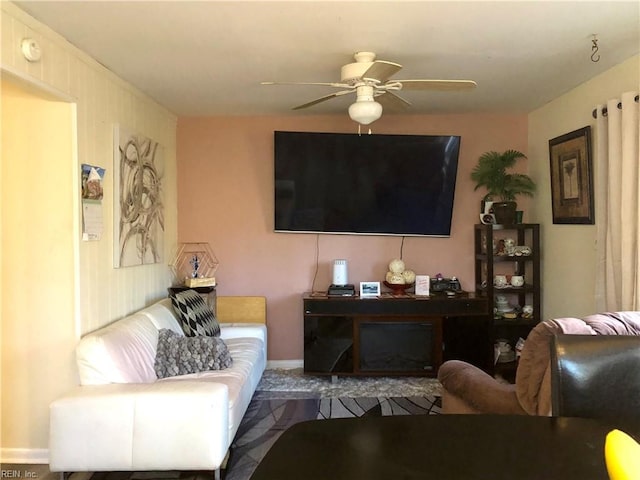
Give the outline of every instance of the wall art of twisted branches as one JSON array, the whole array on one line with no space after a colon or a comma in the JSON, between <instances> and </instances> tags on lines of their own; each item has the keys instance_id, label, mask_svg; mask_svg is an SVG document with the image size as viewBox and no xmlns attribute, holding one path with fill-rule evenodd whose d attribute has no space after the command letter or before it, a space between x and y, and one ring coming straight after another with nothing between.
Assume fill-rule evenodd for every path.
<instances>
[{"instance_id":1,"label":"wall art of twisted branches","mask_svg":"<svg viewBox=\"0 0 640 480\"><path fill-rule=\"evenodd\" d=\"M155 141L117 125L114 132L115 143L114 216L114 264L116 268L138 265L157 263L163 261L164 241L164 215L162 182L164 170L163 148Z\"/></svg>"}]
</instances>

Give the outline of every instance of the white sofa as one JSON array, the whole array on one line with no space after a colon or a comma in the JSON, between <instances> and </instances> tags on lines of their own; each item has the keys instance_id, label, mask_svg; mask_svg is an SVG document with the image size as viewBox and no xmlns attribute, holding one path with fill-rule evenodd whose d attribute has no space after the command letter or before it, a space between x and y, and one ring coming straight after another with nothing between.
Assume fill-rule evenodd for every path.
<instances>
[{"instance_id":1,"label":"white sofa","mask_svg":"<svg viewBox=\"0 0 640 480\"><path fill-rule=\"evenodd\" d=\"M204 470L215 471L217 477L231 443L266 366L267 335L264 320L264 297L218 297L218 319L221 324L221 337L227 345L233 362L230 368L159 379L155 376L154 365L159 329L168 328L182 334L182 330L169 299L165 299L82 338L76 352L81 385L50 405L50 470L54 472ZM234 323L224 323L227 318Z\"/></svg>"}]
</instances>

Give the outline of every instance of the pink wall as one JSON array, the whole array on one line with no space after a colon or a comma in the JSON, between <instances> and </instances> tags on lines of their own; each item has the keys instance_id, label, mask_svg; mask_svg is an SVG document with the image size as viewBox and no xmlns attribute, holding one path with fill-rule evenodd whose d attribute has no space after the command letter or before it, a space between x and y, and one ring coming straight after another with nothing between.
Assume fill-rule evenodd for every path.
<instances>
[{"instance_id":1,"label":"pink wall","mask_svg":"<svg viewBox=\"0 0 640 480\"><path fill-rule=\"evenodd\" d=\"M261 295L267 297L269 344L268 359L273 360L301 359L303 355L302 293L311 289L325 290L331 282L332 260L345 257L349 263L349 281L357 285L361 281L383 281L389 260L400 256L401 237L298 234L273 233L273 130L356 133L358 126L345 116L230 117L179 118L177 134L178 192L178 241L183 242L209 242L220 263L217 274L219 295ZM374 133L422 134L449 134L462 136L451 238L427 238L405 237L403 258L408 267L420 274L458 276L465 290L473 290L473 224L478 223L479 203L483 193L474 191L469 175L479 156L487 150L503 151L510 148L527 152L527 115L457 115L385 116L371 126ZM316 248L318 248L318 268L314 283L316 268Z\"/></svg>"}]
</instances>

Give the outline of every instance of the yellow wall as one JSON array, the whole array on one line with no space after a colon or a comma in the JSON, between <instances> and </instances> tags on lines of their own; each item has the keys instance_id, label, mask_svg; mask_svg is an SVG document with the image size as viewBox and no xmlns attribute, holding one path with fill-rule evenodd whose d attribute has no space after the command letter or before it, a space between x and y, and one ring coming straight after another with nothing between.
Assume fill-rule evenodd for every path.
<instances>
[{"instance_id":1,"label":"yellow wall","mask_svg":"<svg viewBox=\"0 0 640 480\"><path fill-rule=\"evenodd\" d=\"M569 316L578 317L596 312L595 293L597 228L602 228L598 214L599 206L596 202L596 225L553 225L552 218L548 141L558 136L590 125L594 135L595 121L591 115L595 105L605 103L610 98L615 98L625 91L637 90L640 85L640 56L635 56L554 100L529 115L529 166L531 175L538 180L538 190L530 212L534 221L542 224L543 313L546 318ZM601 175L598 164L594 161L594 191L597 191ZM591 150L595 153L595 144Z\"/></svg>"},{"instance_id":2,"label":"yellow wall","mask_svg":"<svg viewBox=\"0 0 640 480\"><path fill-rule=\"evenodd\" d=\"M25 237L19 248L27 248L31 261L13 259L13 252L2 257L2 289L6 290L10 277L15 293L2 295L3 331L2 340L3 373L2 396L2 438L0 458L4 462L48 462L48 402L78 384L73 357L78 335L94 330L164 297L172 279L168 266L177 244L176 154L175 149L176 117L10 2L2 1L0 5L1 36L0 65L3 80L14 77L33 90L66 101L57 107L74 110L71 149L60 153L59 161L52 165L52 149L40 137L45 131L16 128L16 135L28 136L30 147L38 149L40 167L14 173L15 180L3 172L4 181L17 189L12 195L23 194L28 202L18 206L27 212L19 217L2 217L2 223L22 221ZM164 147L165 177L163 184L165 229L164 260L159 264L113 269L113 130L115 124L121 124L160 143ZM103 205L104 231L101 241L81 242L81 223L79 169L82 162L106 168ZM42 60L31 64L21 54L20 41L28 36L41 44ZM21 275L33 275L33 284L21 286L14 279ZM13 161L8 154L2 164L2 169L13 167ZM36 254L33 240L49 246ZM47 270L36 259L38 253L48 259ZM26 299L31 303L24 309L13 307ZM12 122L21 122L20 116L7 113ZM17 155L21 169L25 160L22 155ZM30 366L20 367L25 356ZM33 206L38 206L37 217L31 211ZM3 190L3 213L7 209ZM63 217L49 217L51 211ZM7 227L3 225L3 240L7 233ZM73 292L74 272L77 295Z\"/></svg>"},{"instance_id":3,"label":"yellow wall","mask_svg":"<svg viewBox=\"0 0 640 480\"><path fill-rule=\"evenodd\" d=\"M72 104L42 99L3 78L2 83L2 234L2 409L2 445L31 445L44 449L47 445L47 430L41 427L48 423L48 402L61 394L75 381L72 351L77 340L74 334L75 277L74 224L74 189L78 176L69 161L73 156L74 108Z\"/></svg>"}]
</instances>

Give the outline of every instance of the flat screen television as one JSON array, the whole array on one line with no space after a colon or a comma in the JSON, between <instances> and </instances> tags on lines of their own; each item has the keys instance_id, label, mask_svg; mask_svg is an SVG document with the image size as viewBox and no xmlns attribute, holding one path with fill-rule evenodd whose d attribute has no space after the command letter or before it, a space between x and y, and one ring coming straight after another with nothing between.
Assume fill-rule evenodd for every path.
<instances>
[{"instance_id":1,"label":"flat screen television","mask_svg":"<svg viewBox=\"0 0 640 480\"><path fill-rule=\"evenodd\" d=\"M274 231L279 232L311 232L318 233L446 237L450 235L460 142L460 136L411 135L319 133L274 131L275 206Z\"/></svg>"}]
</instances>

